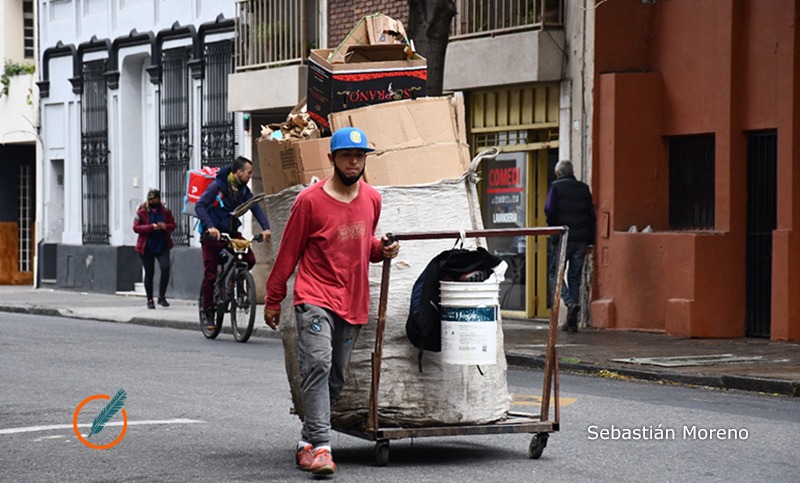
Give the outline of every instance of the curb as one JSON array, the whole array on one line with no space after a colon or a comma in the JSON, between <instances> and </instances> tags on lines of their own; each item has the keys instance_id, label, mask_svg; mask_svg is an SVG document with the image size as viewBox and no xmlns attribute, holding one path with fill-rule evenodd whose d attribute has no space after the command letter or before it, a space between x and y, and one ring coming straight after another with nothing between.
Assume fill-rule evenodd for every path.
<instances>
[{"instance_id":1,"label":"curb","mask_svg":"<svg viewBox=\"0 0 800 483\"><path fill-rule=\"evenodd\" d=\"M60 310L56 309L40 307L11 306L0 306L0 312L13 313L36 315L55 317L68 316L63 314L62 314Z\"/></svg>"},{"instance_id":2,"label":"curb","mask_svg":"<svg viewBox=\"0 0 800 483\"><path fill-rule=\"evenodd\" d=\"M66 310L40 307L0 305L0 312L34 315L53 317L61 317L82 320L87 320L112 323L126 324L162 328L167 328L183 330L194 330L201 331L196 322L190 322L179 320L172 320L141 317L134 317L126 321L75 314ZM251 337L267 339L280 339L280 334L278 331L266 330L255 326ZM229 326L223 326L221 334L231 334L231 330Z\"/></svg>"},{"instance_id":3,"label":"curb","mask_svg":"<svg viewBox=\"0 0 800 483\"><path fill-rule=\"evenodd\" d=\"M612 372L626 377L653 382L668 382L685 385L701 386L731 390L766 393L792 397L800 397L800 383L787 380L759 378L755 377L725 375L717 376L684 374L672 372L662 372L605 366L588 363L575 363L559 362L559 369L571 373L579 373L601 375L605 372ZM541 355L529 355L516 352L506 352L507 364L522 367L545 369L545 357Z\"/></svg>"},{"instance_id":4,"label":"curb","mask_svg":"<svg viewBox=\"0 0 800 483\"><path fill-rule=\"evenodd\" d=\"M175 320L170 320L156 319L139 317L135 317L126 322L130 324L153 327L178 329L181 330L191 330L200 332L199 321L195 322L191 322ZM251 337L265 339L280 339L280 333L277 331L262 329L264 328L254 327ZM220 334L232 334L230 326L223 326Z\"/></svg>"}]
</instances>

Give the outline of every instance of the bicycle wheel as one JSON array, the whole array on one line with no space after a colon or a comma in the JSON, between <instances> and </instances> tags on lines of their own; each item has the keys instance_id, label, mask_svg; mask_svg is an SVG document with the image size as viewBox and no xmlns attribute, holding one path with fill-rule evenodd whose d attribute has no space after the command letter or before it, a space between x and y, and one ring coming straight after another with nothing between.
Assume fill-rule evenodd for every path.
<instances>
[{"instance_id":1,"label":"bicycle wheel","mask_svg":"<svg viewBox=\"0 0 800 483\"><path fill-rule=\"evenodd\" d=\"M214 339L220 333L225 312L218 307L215 316L215 326L214 330L209 330L207 326L203 309L203 302L202 289L198 301L198 310L201 329L205 337L209 339Z\"/></svg>"},{"instance_id":2,"label":"bicycle wheel","mask_svg":"<svg viewBox=\"0 0 800 483\"><path fill-rule=\"evenodd\" d=\"M251 274L245 270L241 270L237 274L233 289L233 295L231 299L231 305L230 309L233 335L236 341L244 343L249 339L252 333L256 314L255 285Z\"/></svg>"}]
</instances>

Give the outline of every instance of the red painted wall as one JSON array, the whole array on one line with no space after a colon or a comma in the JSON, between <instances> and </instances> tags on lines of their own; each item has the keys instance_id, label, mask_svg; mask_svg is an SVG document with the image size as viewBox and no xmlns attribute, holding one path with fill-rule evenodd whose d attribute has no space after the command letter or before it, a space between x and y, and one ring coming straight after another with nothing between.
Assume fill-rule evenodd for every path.
<instances>
[{"instance_id":1,"label":"red painted wall","mask_svg":"<svg viewBox=\"0 0 800 483\"><path fill-rule=\"evenodd\" d=\"M645 4L638 0L620 0L599 4L596 11L595 68L594 190L598 203L598 234L596 265L597 298L592 305L595 326L654 330L691 337L740 337L745 335L745 245L747 206L746 181L746 134L747 130L778 129L778 228L773 237L772 339L800 340L800 296L791 301L789 294L800 291L800 239L793 229L800 221L800 172L792 167L800 152L797 141L799 113L797 5L791 0L674 0ZM712 133L715 137L715 226L711 231L670 231L667 136ZM636 225L640 231L648 223L655 234L627 233L628 226Z\"/></svg>"}]
</instances>

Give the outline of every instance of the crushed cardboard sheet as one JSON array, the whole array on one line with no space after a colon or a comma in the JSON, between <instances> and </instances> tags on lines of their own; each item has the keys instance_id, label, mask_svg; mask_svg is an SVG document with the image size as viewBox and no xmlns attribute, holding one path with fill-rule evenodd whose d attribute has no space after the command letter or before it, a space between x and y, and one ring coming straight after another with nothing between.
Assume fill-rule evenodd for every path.
<instances>
[{"instance_id":1,"label":"crushed cardboard sheet","mask_svg":"<svg viewBox=\"0 0 800 483\"><path fill-rule=\"evenodd\" d=\"M345 126L353 126L362 129L375 150L367 159L365 178L370 184L378 186L407 185L432 182L442 179L455 179L467 169L470 161L469 147L466 141L466 132L463 99L456 97L430 97L377 104L330 114L330 123L334 131Z\"/></svg>"},{"instance_id":2,"label":"crushed cardboard sheet","mask_svg":"<svg viewBox=\"0 0 800 483\"><path fill-rule=\"evenodd\" d=\"M286 121L277 124L261 125L260 139L280 139L291 140L314 139L321 137L320 131L317 125L311 118L307 111L306 99L304 97L292 110L287 117Z\"/></svg>"}]
</instances>

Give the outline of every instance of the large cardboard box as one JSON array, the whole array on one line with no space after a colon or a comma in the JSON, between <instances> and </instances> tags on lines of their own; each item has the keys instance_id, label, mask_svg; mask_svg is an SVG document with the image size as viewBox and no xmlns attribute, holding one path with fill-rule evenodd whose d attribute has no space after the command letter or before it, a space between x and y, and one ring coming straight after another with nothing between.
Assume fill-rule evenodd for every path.
<instances>
[{"instance_id":1,"label":"large cardboard box","mask_svg":"<svg viewBox=\"0 0 800 483\"><path fill-rule=\"evenodd\" d=\"M330 138L320 138L307 140L285 140L259 139L257 145L263 188L265 194L275 194L286 188L299 184L310 184L312 177L324 178L334 173L328 157Z\"/></svg>"},{"instance_id":2,"label":"large cardboard box","mask_svg":"<svg viewBox=\"0 0 800 483\"><path fill-rule=\"evenodd\" d=\"M364 131L370 144L374 146L375 152L367 158L365 177L370 184L378 186L419 184L458 178L469 168L470 156L466 136L463 101L459 98L435 97L386 103L331 114L330 119L333 130L346 126L356 126Z\"/></svg>"},{"instance_id":3,"label":"large cardboard box","mask_svg":"<svg viewBox=\"0 0 800 483\"><path fill-rule=\"evenodd\" d=\"M311 50L308 67L308 81L307 110L312 119L325 129L330 129L328 114L341 111L391 101L424 97L427 93L427 66L426 59L418 55L409 60L385 60L369 62L341 63L331 63L327 59L331 51L327 49Z\"/></svg>"}]
</instances>

